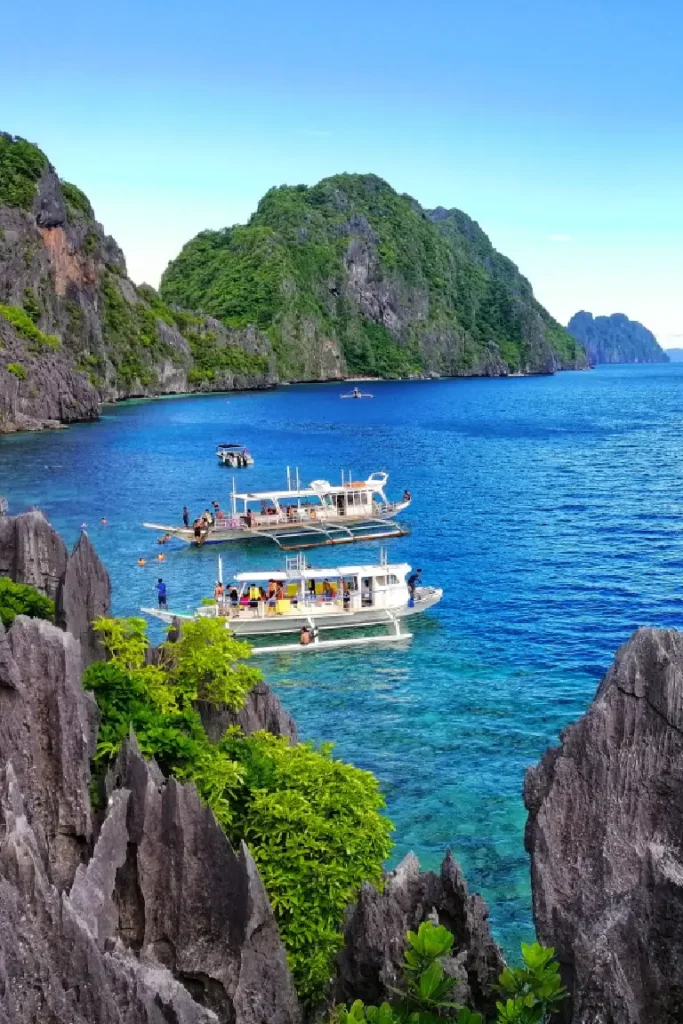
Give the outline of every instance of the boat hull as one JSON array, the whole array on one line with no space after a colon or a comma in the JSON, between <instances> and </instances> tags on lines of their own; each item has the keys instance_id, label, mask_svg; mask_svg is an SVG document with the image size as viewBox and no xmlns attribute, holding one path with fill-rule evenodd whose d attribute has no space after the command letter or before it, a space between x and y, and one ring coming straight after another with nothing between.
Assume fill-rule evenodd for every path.
<instances>
[{"instance_id":1,"label":"boat hull","mask_svg":"<svg viewBox=\"0 0 683 1024\"><path fill-rule=\"evenodd\" d=\"M259 606L257 616L248 608L241 609L237 616L225 617L226 626L239 638L244 639L257 636L270 636L289 633L298 633L304 627L314 627L319 630L342 630L390 625L396 621L423 613L438 603L444 594L441 588L417 588L415 602L391 608L378 608L370 607L347 611L337 607L331 608L314 605L282 614L264 612L263 604ZM204 615L194 616L180 615L151 608L142 608L143 612L168 623L172 622L174 618L193 619Z\"/></svg>"},{"instance_id":2,"label":"boat hull","mask_svg":"<svg viewBox=\"0 0 683 1024\"><path fill-rule=\"evenodd\" d=\"M393 503L386 511L381 511L371 517L339 516L294 522L287 520L249 527L245 526L213 526L200 538L195 538L194 529L153 523L143 523L144 527L169 535L185 543L199 547L216 544L262 540L270 540L285 548L292 541L292 546L298 548L314 547L399 535L408 532L392 522L393 517L406 509L410 501ZM386 524L387 533L376 532L379 524ZM367 536L361 531L366 527Z\"/></svg>"}]
</instances>

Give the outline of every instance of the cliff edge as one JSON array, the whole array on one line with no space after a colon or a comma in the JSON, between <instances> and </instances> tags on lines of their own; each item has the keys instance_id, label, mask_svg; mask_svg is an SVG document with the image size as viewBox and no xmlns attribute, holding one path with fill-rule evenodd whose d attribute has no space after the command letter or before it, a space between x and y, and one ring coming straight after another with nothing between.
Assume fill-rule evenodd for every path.
<instances>
[{"instance_id":1,"label":"cliff edge","mask_svg":"<svg viewBox=\"0 0 683 1024\"><path fill-rule=\"evenodd\" d=\"M561 747L549 749L536 767L528 770L523 794L529 814L525 844L531 856L534 917L540 941L554 946L573 1000L565 1019L577 1024L677 1024L683 1017L683 635L671 630L639 629L619 651L586 714L563 732Z\"/></svg>"}]
</instances>

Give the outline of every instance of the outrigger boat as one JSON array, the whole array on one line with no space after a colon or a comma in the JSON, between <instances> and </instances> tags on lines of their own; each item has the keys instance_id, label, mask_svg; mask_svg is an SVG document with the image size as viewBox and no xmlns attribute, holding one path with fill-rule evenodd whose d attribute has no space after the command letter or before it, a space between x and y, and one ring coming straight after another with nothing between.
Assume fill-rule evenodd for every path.
<instances>
[{"instance_id":1,"label":"outrigger boat","mask_svg":"<svg viewBox=\"0 0 683 1024\"><path fill-rule=\"evenodd\" d=\"M374 396L369 393L363 393L355 386L353 390L350 394L344 394L340 395L340 398L345 399L352 399L373 398Z\"/></svg>"},{"instance_id":2,"label":"outrigger boat","mask_svg":"<svg viewBox=\"0 0 683 1024\"><path fill-rule=\"evenodd\" d=\"M347 543L358 540L373 540L405 535L408 531L390 520L410 505L410 498L406 496L400 501L389 501L385 492L388 474L384 472L373 473L364 481L345 480L343 473L341 483L335 485L326 480L316 480L302 488L297 477L294 482L288 469L288 487L283 490L238 493L234 489L230 496L230 513L219 513L212 522L190 528L150 523L142 525L196 546L225 542L264 539L271 540L284 550L291 550Z\"/></svg>"},{"instance_id":3,"label":"outrigger boat","mask_svg":"<svg viewBox=\"0 0 683 1024\"><path fill-rule=\"evenodd\" d=\"M232 468L245 468L254 464L254 460L246 447L238 444L227 443L225 444L218 444L216 451L216 455L223 465Z\"/></svg>"},{"instance_id":4,"label":"outrigger boat","mask_svg":"<svg viewBox=\"0 0 683 1024\"><path fill-rule=\"evenodd\" d=\"M238 639L293 633L299 634L299 642L252 648L255 655L411 640L412 635L401 630L401 620L424 612L438 603L443 595L443 589L417 585L412 596L406 579L412 568L406 563L389 564L384 555L379 565L359 564L320 569L309 567L303 554L287 559L285 571L250 571L236 574L221 600L201 605L194 614L181 614L154 608L141 608L144 613L169 624L175 620L220 617ZM386 626L390 632L378 635L326 640L320 640L319 632L342 630ZM222 566L219 558L219 580L222 584Z\"/></svg>"}]
</instances>

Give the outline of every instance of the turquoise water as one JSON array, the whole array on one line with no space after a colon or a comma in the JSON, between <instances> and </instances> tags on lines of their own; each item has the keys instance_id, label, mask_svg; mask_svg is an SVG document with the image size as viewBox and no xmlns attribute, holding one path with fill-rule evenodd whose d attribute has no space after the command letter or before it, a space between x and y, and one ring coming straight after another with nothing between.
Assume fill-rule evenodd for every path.
<instances>
[{"instance_id":1,"label":"turquoise water","mask_svg":"<svg viewBox=\"0 0 683 1024\"><path fill-rule=\"evenodd\" d=\"M391 496L410 488L414 501L407 518L413 535L389 542L390 556L422 567L425 582L446 588L442 606L416 624L411 647L283 656L264 662L265 675L295 715L304 738L336 740L338 754L374 771L381 780L396 829L395 861L412 848L426 867L436 867L450 844L472 883L487 898L496 935L509 950L532 931L521 787L524 771L586 707L615 650L639 624L680 625L683 540L680 528L680 497L683 478L683 364L646 367L617 367L545 378L373 383L374 401L339 402L340 385L289 387L270 393L213 396L131 403L108 409L102 421L51 434L9 437L0 441L0 488L15 512L36 502L71 543L84 521L113 578L115 612L128 615L152 600L158 565L136 566L139 555L154 559L159 550L152 535L138 525L143 521L178 521L183 503L198 513L214 498L225 504L233 473L219 465L212 452L219 441L240 441L252 448L257 465L236 475L249 489L283 485L286 463L299 467L302 480L387 469ZM213 588L217 549L193 550L170 545L163 568L173 608L192 607ZM226 571L279 565L282 556L269 546L223 548ZM377 557L379 544L311 552L310 560L322 566Z\"/></svg>"}]
</instances>

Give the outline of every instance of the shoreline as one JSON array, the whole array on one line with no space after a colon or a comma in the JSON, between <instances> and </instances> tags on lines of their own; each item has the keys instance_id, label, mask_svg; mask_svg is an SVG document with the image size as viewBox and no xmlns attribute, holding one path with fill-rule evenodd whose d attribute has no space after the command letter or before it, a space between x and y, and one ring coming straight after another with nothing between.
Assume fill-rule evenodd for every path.
<instances>
[{"instance_id":1,"label":"shoreline","mask_svg":"<svg viewBox=\"0 0 683 1024\"><path fill-rule=\"evenodd\" d=\"M310 386L330 384L399 382L403 383L451 381L456 380L486 380L497 381L509 379L523 379L539 377L552 377L559 373L584 372L596 368L587 366L583 367L559 368L551 372L541 371L525 373L515 372L504 374L467 374L445 375L430 374L404 377L365 377L361 376L284 381L266 384L260 387L234 388L227 390L198 390L183 392L163 392L156 394L131 395L113 400L100 402L100 414L95 418L76 419L67 422L61 421L45 421L33 428L28 428L4 430L0 428L0 442L4 438L27 434L36 434L67 429L75 424L96 423L100 421L104 410L127 404L198 397L258 394L293 386Z\"/></svg>"}]
</instances>

